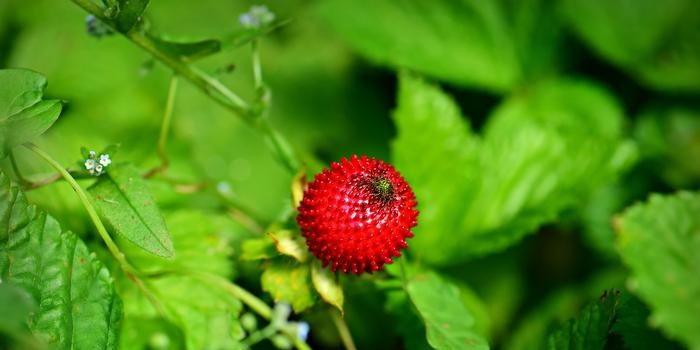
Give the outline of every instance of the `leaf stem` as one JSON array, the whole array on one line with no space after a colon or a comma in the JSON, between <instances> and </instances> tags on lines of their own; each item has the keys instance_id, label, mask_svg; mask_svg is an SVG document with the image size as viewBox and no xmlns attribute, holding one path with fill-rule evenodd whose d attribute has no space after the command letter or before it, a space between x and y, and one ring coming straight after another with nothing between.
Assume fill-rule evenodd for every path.
<instances>
[{"instance_id":1,"label":"leaf stem","mask_svg":"<svg viewBox=\"0 0 700 350\"><path fill-rule=\"evenodd\" d=\"M127 261L125 256L119 249L108 233L106 229L89 198L74 178L70 174L70 173L48 154L32 143L26 143L25 146L42 158L58 172L69 184L76 193L96 228L100 236L105 243L108 249L117 261L122 269L127 275L140 289L162 316L167 315L164 308L153 294L138 276L138 271Z\"/></svg>"},{"instance_id":2,"label":"leaf stem","mask_svg":"<svg viewBox=\"0 0 700 350\"><path fill-rule=\"evenodd\" d=\"M169 85L167 98L160 130L157 148L157 153L160 159L160 164L147 172L144 176L145 178L149 178L156 174L167 170L169 164L169 160L167 155L166 148L172 117L175 97L177 89L177 84L178 82L177 75L172 75Z\"/></svg>"},{"instance_id":3,"label":"leaf stem","mask_svg":"<svg viewBox=\"0 0 700 350\"><path fill-rule=\"evenodd\" d=\"M255 129L262 133L269 142L271 150L278 160L293 174L297 171L299 162L295 153L291 152L287 141L269 125L261 115L262 111L257 108L253 108L240 97L225 86L218 80L213 78L191 66L179 59L175 58L160 50L150 37L137 30L131 30L122 34L139 47L170 68L178 75L184 78L216 102L221 105ZM117 31L112 21L104 15L103 9L98 5L90 0L70 0L74 3Z\"/></svg>"},{"instance_id":4,"label":"leaf stem","mask_svg":"<svg viewBox=\"0 0 700 350\"><path fill-rule=\"evenodd\" d=\"M356 350L356 348L349 329L343 317L339 313L338 311L332 308L329 308L329 312L332 319L337 329L342 341L344 345L347 350Z\"/></svg>"}]
</instances>

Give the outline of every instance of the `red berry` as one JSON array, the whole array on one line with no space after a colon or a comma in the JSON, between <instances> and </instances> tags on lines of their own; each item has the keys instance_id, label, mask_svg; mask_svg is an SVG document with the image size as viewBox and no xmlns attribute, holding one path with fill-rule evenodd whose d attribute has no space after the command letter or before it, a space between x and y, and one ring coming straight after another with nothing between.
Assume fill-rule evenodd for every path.
<instances>
[{"instance_id":1,"label":"red berry","mask_svg":"<svg viewBox=\"0 0 700 350\"><path fill-rule=\"evenodd\" d=\"M393 166L376 159L363 156L359 159L354 154L349 160L344 158L338 163L332 163L330 169L322 170L308 186L300 205L297 220L310 251L323 262L324 266L330 265L333 271L353 272L359 274L383 269L383 265L392 262L392 258L401 256L400 250L407 247L406 239L414 236L410 230L417 224L418 211L414 209L417 204L414 193L408 184Z\"/></svg>"}]
</instances>

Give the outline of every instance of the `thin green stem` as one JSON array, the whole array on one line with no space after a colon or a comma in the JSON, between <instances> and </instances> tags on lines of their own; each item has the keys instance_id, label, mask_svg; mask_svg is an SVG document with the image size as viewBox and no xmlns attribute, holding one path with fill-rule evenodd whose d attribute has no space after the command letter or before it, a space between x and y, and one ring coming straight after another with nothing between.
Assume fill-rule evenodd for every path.
<instances>
[{"instance_id":1,"label":"thin green stem","mask_svg":"<svg viewBox=\"0 0 700 350\"><path fill-rule=\"evenodd\" d=\"M160 159L160 165L150 170L144 177L148 178L156 174L167 170L169 163L166 148L171 123L178 80L176 75L172 75L169 85L167 98L160 130L157 148L157 153Z\"/></svg>"},{"instance_id":2,"label":"thin green stem","mask_svg":"<svg viewBox=\"0 0 700 350\"><path fill-rule=\"evenodd\" d=\"M194 270L182 270L181 272L201 280L219 288L240 300L250 308L264 318L270 320L272 316L272 309L264 302L251 293L230 281L220 276L211 273ZM172 272L176 273L179 271L174 271Z\"/></svg>"},{"instance_id":3,"label":"thin green stem","mask_svg":"<svg viewBox=\"0 0 700 350\"><path fill-rule=\"evenodd\" d=\"M262 111L252 107L236 94L215 79L189 65L185 62L162 51L158 47L149 36L137 30L133 30L122 34L153 57L172 69L175 73L188 81L208 96L264 135L266 139L273 140L270 143L272 152L293 174L297 171L299 162L295 154L289 151L289 147L283 147L289 143L260 118ZM113 22L105 16L102 8L90 0L70 0L115 30Z\"/></svg>"},{"instance_id":4,"label":"thin green stem","mask_svg":"<svg viewBox=\"0 0 700 350\"><path fill-rule=\"evenodd\" d=\"M241 344L242 348L247 349L251 348L254 345L265 339L269 338L275 334L276 330L274 326L270 325L260 330L259 330L251 334L243 340Z\"/></svg>"},{"instance_id":5,"label":"thin green stem","mask_svg":"<svg viewBox=\"0 0 700 350\"><path fill-rule=\"evenodd\" d=\"M148 288L144 284L142 280L138 277L138 271L127 261L125 256L119 249L108 233L97 212L93 204L80 186L70 173L48 154L32 143L26 143L25 146L42 158L61 175L66 182L73 188L84 207L102 239L110 252L117 261L122 269L126 274L139 288L150 301L159 313L164 316L167 315L163 307Z\"/></svg>"},{"instance_id":6,"label":"thin green stem","mask_svg":"<svg viewBox=\"0 0 700 350\"><path fill-rule=\"evenodd\" d=\"M349 329L343 317L339 313L338 311L332 308L329 308L329 312L344 345L347 350L356 350L356 348Z\"/></svg>"},{"instance_id":7,"label":"thin green stem","mask_svg":"<svg viewBox=\"0 0 700 350\"><path fill-rule=\"evenodd\" d=\"M167 100L160 132L157 151L163 166L167 167L169 163L166 150L167 141L169 133L172 118L174 103L177 87L178 80L176 75L173 75L170 81L168 92Z\"/></svg>"},{"instance_id":8,"label":"thin green stem","mask_svg":"<svg viewBox=\"0 0 700 350\"><path fill-rule=\"evenodd\" d=\"M254 38L251 42L252 56L252 62L254 82L256 91L260 92L263 88L264 83L263 83L261 63L259 49L258 40Z\"/></svg>"},{"instance_id":9,"label":"thin green stem","mask_svg":"<svg viewBox=\"0 0 700 350\"><path fill-rule=\"evenodd\" d=\"M25 191L29 191L37 189L51 184L60 180L64 179L60 173L56 173L46 177L46 178L35 181L29 181L24 184L23 189ZM72 170L65 170L75 179L81 179L91 177L82 173L78 171Z\"/></svg>"}]
</instances>

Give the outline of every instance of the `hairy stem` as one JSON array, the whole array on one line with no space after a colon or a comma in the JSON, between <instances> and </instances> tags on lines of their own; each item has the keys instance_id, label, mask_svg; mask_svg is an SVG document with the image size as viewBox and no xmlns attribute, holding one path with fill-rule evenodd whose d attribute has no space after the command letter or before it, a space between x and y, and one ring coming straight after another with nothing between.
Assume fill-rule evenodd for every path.
<instances>
[{"instance_id":1,"label":"hairy stem","mask_svg":"<svg viewBox=\"0 0 700 350\"><path fill-rule=\"evenodd\" d=\"M196 69L180 59L173 57L162 51L155 45L152 39L145 34L135 29L122 34L142 49L170 68L179 76L187 80L205 94L264 135L268 142L274 155L293 175L299 167L299 162L295 154L291 152L287 141L278 133L273 130L265 119L260 117L260 112L253 108L240 97L225 86L219 81ZM116 31L112 21L105 16L101 7L90 0L70 0Z\"/></svg>"},{"instance_id":2,"label":"hairy stem","mask_svg":"<svg viewBox=\"0 0 700 350\"><path fill-rule=\"evenodd\" d=\"M337 310L330 308L329 312L344 345L347 350L356 350L356 348L349 329L344 319Z\"/></svg>"},{"instance_id":3,"label":"hairy stem","mask_svg":"<svg viewBox=\"0 0 700 350\"><path fill-rule=\"evenodd\" d=\"M98 233L111 253L117 261L124 272L137 286L144 294L162 316L167 315L164 308L153 294L138 276L138 271L127 261L125 256L119 249L108 233L104 225L98 215L94 206L82 188L66 169L64 168L48 154L32 143L27 143L25 146L42 158L61 175L66 182L73 188L96 228Z\"/></svg>"}]
</instances>

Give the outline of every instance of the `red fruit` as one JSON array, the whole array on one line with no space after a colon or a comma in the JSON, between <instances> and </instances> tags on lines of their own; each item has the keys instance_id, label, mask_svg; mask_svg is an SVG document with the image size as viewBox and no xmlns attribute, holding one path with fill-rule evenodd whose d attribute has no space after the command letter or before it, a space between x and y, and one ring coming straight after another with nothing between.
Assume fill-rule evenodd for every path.
<instances>
[{"instance_id":1,"label":"red fruit","mask_svg":"<svg viewBox=\"0 0 700 350\"><path fill-rule=\"evenodd\" d=\"M401 256L400 250L407 247L406 239L414 236L410 229L417 224L418 211L414 209L417 204L414 193L406 182L393 166L376 159L363 156L359 159L354 154L349 160L344 158L338 163L331 163L331 169L322 170L308 186L300 205L297 220L310 251L323 262L324 266L330 265L333 271L353 272L359 274L383 269L383 265L392 262L392 258Z\"/></svg>"}]
</instances>

